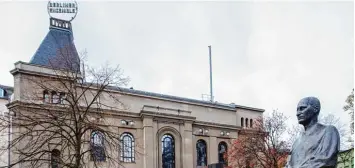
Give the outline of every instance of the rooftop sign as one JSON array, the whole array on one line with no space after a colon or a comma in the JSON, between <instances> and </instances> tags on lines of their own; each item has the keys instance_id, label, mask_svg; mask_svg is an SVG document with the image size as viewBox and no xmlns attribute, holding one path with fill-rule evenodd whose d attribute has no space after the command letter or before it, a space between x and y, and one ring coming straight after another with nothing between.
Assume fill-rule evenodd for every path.
<instances>
[{"instance_id":1,"label":"rooftop sign","mask_svg":"<svg viewBox=\"0 0 355 168\"><path fill-rule=\"evenodd\" d=\"M48 13L50 16L50 17L62 20L68 21L72 21L75 17L77 13L78 9L77 4L75 0L50 0L48 3L47 10L48 8Z\"/></svg>"}]
</instances>

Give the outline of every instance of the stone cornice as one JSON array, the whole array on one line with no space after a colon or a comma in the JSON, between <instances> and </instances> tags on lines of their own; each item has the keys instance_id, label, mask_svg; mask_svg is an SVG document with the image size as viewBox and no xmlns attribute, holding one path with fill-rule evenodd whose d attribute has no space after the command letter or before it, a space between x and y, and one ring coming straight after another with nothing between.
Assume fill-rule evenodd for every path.
<instances>
[{"instance_id":1,"label":"stone cornice","mask_svg":"<svg viewBox=\"0 0 355 168\"><path fill-rule=\"evenodd\" d=\"M215 128L229 129L232 130L240 130L243 129L239 126L226 124L215 123L209 122L199 121L195 121L193 124L193 126L205 126Z\"/></svg>"},{"instance_id":2,"label":"stone cornice","mask_svg":"<svg viewBox=\"0 0 355 168\"><path fill-rule=\"evenodd\" d=\"M22 102L17 100L7 104L8 109L17 108L15 107L24 108L30 108L38 110L45 110L62 111L66 111L67 109L67 108L57 104L38 104L34 103ZM138 113L128 112L130 111L118 110L102 109L101 108L102 112L96 112L98 111L94 109L96 108L91 108L93 109L89 109L89 112L93 114L103 115L110 116L130 117L135 118L139 118L140 120L140 116Z\"/></svg>"},{"instance_id":3,"label":"stone cornice","mask_svg":"<svg viewBox=\"0 0 355 168\"><path fill-rule=\"evenodd\" d=\"M263 132L259 130L251 128L249 129L245 129L245 128L240 130L239 129L238 134L243 135L254 134L258 133L259 134L263 134L267 135L268 133L267 132Z\"/></svg>"},{"instance_id":4,"label":"stone cornice","mask_svg":"<svg viewBox=\"0 0 355 168\"><path fill-rule=\"evenodd\" d=\"M147 116L149 117L158 118L166 118L178 120L188 120L192 121L196 120L196 117L182 115L170 114L157 112L145 110L143 110L140 112L140 116L143 118Z\"/></svg>"},{"instance_id":5,"label":"stone cornice","mask_svg":"<svg viewBox=\"0 0 355 168\"><path fill-rule=\"evenodd\" d=\"M263 109L251 107L243 106L239 105L235 105L236 109L237 112L239 108L240 109L251 110L253 111L262 113L266 111Z\"/></svg>"}]
</instances>

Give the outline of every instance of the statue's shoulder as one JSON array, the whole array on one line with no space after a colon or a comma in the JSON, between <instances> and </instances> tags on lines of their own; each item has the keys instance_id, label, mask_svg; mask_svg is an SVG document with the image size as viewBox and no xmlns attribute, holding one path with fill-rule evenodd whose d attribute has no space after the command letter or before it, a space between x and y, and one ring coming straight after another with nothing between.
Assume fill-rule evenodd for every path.
<instances>
[{"instance_id":1,"label":"statue's shoulder","mask_svg":"<svg viewBox=\"0 0 355 168\"><path fill-rule=\"evenodd\" d=\"M323 130L325 134L330 135L335 135L339 136L339 133L336 127L332 125L328 125L318 124L318 127L322 130Z\"/></svg>"},{"instance_id":2,"label":"statue's shoulder","mask_svg":"<svg viewBox=\"0 0 355 168\"><path fill-rule=\"evenodd\" d=\"M326 132L338 132L337 128L335 126L331 125L326 125L320 124L323 125L324 128Z\"/></svg>"},{"instance_id":3,"label":"statue's shoulder","mask_svg":"<svg viewBox=\"0 0 355 168\"><path fill-rule=\"evenodd\" d=\"M319 129L321 129L327 131L337 131L337 128L335 126L331 125L326 125L319 123L317 123L318 130Z\"/></svg>"}]
</instances>

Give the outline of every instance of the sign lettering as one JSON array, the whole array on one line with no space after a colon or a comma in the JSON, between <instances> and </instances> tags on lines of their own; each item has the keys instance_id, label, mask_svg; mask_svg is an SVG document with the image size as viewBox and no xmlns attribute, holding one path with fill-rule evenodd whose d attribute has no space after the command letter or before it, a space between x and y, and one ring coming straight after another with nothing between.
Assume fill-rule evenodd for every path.
<instances>
[{"instance_id":1,"label":"sign lettering","mask_svg":"<svg viewBox=\"0 0 355 168\"><path fill-rule=\"evenodd\" d=\"M72 21L75 17L78 11L77 11L78 9L77 4L75 0L67 0L63 1L57 0L49 0L47 8L48 8L48 12L50 16L51 17L59 19L68 21Z\"/></svg>"}]
</instances>

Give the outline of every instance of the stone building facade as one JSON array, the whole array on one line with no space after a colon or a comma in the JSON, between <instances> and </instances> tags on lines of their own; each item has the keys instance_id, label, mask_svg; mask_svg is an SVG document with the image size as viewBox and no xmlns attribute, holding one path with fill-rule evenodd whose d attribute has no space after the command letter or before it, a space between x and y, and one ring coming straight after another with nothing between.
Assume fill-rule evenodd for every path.
<instances>
[{"instance_id":1,"label":"stone building facade","mask_svg":"<svg viewBox=\"0 0 355 168\"><path fill-rule=\"evenodd\" d=\"M128 144L131 149L123 149L121 156L117 156L126 168L194 168L206 166L213 163L226 162L221 155L228 150L231 140L238 138L238 131L252 127L251 123L263 114L264 110L259 108L249 107L233 104L228 104L198 100L131 89L125 88L110 87L109 92L120 97L120 100L125 106L124 110L106 110L112 114L106 118L120 135L121 140ZM48 34L29 63L19 61L15 63L15 67L11 72L14 77L14 93L10 108L27 101L26 96L36 88L25 80L29 77L49 76L52 72L47 59L51 58L56 58L57 51L65 47L71 50L73 62L78 60L77 53L74 45L70 23L60 24L55 23L59 20L51 19L51 26ZM55 68L66 68L60 64L60 60L56 60L57 64ZM115 106L115 104L110 102L105 102L111 106ZM139 151L143 154L135 154L135 150ZM81 67L77 67L74 71L78 71ZM37 104L43 102L43 100L38 100ZM60 42L52 42L59 39ZM104 98L103 101L108 100Z\"/></svg>"},{"instance_id":2,"label":"stone building facade","mask_svg":"<svg viewBox=\"0 0 355 168\"><path fill-rule=\"evenodd\" d=\"M0 122L2 122L2 120L7 120L9 119L7 113L8 115L8 110L6 106L9 102L11 94L12 96L13 89L12 87L3 85L0 85L0 114L1 120ZM0 149L6 149L8 144L9 136L8 129L3 129L1 130L0 131ZM0 167L7 166L8 162L8 152L7 150L0 153Z\"/></svg>"}]
</instances>

